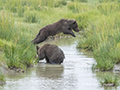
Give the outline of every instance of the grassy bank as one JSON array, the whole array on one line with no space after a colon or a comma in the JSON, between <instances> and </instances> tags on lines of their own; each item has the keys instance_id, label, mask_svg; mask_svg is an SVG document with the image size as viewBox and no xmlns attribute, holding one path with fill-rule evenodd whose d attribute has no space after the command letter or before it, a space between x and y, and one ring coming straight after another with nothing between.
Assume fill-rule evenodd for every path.
<instances>
[{"instance_id":1,"label":"grassy bank","mask_svg":"<svg viewBox=\"0 0 120 90\"><path fill-rule=\"evenodd\" d=\"M94 13L97 13L94 16L93 11L90 15L92 16L86 19L89 21L89 22L87 26L88 27L84 29L85 32L83 36L78 43L78 46L76 47L88 50L92 50L93 51L93 55L97 63L98 64L94 67L102 70L109 70L113 69L113 68L115 64L120 62L120 56L119 58L120 50L120 22L119 18L120 19L119 15L120 15L119 11L120 9L120 3L117 3L117 0L115 0L113 1L108 3L104 2L105 3L99 3L95 5L96 11Z\"/></svg>"},{"instance_id":2,"label":"grassy bank","mask_svg":"<svg viewBox=\"0 0 120 90\"><path fill-rule=\"evenodd\" d=\"M14 20L11 16L7 15L9 13L4 13L6 12L2 13L4 15L2 16L1 14L0 23L0 34L1 34L0 38L1 50L2 51L5 58L4 61L8 66L9 67L16 67L16 68L20 67L24 69L32 64L33 64L33 62L35 54L35 50L34 45L33 45L30 43L32 35L31 37L32 34L29 33L32 31L28 32L27 33L27 28L24 27L20 24L15 25L15 21Z\"/></svg>"}]
</instances>

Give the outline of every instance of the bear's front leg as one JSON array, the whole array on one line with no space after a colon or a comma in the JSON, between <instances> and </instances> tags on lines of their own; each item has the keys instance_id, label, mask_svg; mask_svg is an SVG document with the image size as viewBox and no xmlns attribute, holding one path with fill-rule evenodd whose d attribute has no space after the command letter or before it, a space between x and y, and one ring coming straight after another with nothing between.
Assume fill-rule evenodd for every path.
<instances>
[{"instance_id":1,"label":"bear's front leg","mask_svg":"<svg viewBox=\"0 0 120 90\"><path fill-rule=\"evenodd\" d=\"M76 37L72 30L66 30L62 32L65 34L69 34L73 36L74 37Z\"/></svg>"},{"instance_id":2,"label":"bear's front leg","mask_svg":"<svg viewBox=\"0 0 120 90\"><path fill-rule=\"evenodd\" d=\"M72 30L69 26L63 26L62 28L62 32L65 34L69 34L73 36L74 37L76 37Z\"/></svg>"}]
</instances>

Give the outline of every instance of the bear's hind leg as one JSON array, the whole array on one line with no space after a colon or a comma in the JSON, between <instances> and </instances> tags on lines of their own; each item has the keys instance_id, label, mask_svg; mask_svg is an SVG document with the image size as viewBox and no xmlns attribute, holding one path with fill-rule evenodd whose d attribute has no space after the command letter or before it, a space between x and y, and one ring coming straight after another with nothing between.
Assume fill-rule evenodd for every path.
<instances>
[{"instance_id":1,"label":"bear's hind leg","mask_svg":"<svg viewBox=\"0 0 120 90\"><path fill-rule=\"evenodd\" d=\"M33 44L38 44L46 40L48 38L42 35L39 35L41 36L37 36L39 37L33 41L35 43Z\"/></svg>"},{"instance_id":2,"label":"bear's hind leg","mask_svg":"<svg viewBox=\"0 0 120 90\"><path fill-rule=\"evenodd\" d=\"M46 57L45 60L46 58L46 63L50 63L49 59Z\"/></svg>"},{"instance_id":3,"label":"bear's hind leg","mask_svg":"<svg viewBox=\"0 0 120 90\"><path fill-rule=\"evenodd\" d=\"M31 42L33 42L37 39L40 34L40 31L37 35Z\"/></svg>"}]
</instances>

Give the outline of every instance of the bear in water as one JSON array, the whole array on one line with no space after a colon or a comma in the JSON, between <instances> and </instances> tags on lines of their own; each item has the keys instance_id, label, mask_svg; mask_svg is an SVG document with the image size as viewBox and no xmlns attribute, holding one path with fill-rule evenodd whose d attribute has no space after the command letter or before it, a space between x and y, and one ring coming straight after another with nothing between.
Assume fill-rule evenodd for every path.
<instances>
[{"instance_id":1,"label":"bear in water","mask_svg":"<svg viewBox=\"0 0 120 90\"><path fill-rule=\"evenodd\" d=\"M63 63L63 61L65 57L63 52L58 46L50 44L45 44L44 46L40 47L36 46L37 51L38 59L41 60L45 58L47 63L54 64L59 64Z\"/></svg>"},{"instance_id":2,"label":"bear in water","mask_svg":"<svg viewBox=\"0 0 120 90\"><path fill-rule=\"evenodd\" d=\"M59 20L59 21L52 24L46 26L41 29L38 34L34 40L31 41L35 44L36 44L40 43L46 40L48 36L53 36L59 33L63 33L62 32L65 34L69 34L73 36L74 37L76 37L73 31L72 32L72 28L75 32L79 32L78 26L76 20L72 19L63 19Z\"/></svg>"}]
</instances>

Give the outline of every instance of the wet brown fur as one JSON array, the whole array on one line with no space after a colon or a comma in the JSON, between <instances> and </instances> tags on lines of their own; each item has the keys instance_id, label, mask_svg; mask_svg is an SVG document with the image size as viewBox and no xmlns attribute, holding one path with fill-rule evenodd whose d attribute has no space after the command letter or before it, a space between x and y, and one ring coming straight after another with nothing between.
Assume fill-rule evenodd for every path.
<instances>
[{"instance_id":1,"label":"wet brown fur","mask_svg":"<svg viewBox=\"0 0 120 90\"><path fill-rule=\"evenodd\" d=\"M47 63L54 64L59 64L63 63L63 61L65 57L63 52L58 46L50 44L45 44L45 45L40 48L41 47L36 46L38 57L39 60L43 60L45 58Z\"/></svg>"}]
</instances>

